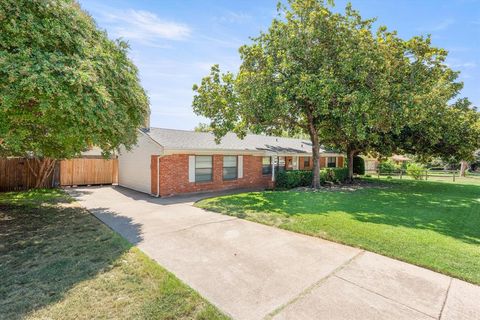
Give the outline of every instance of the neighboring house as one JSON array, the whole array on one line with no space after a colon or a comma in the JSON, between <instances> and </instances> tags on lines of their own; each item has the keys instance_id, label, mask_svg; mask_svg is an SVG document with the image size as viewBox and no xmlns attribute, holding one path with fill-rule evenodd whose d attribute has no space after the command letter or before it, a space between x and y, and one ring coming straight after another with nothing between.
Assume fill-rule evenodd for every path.
<instances>
[{"instance_id":1,"label":"neighboring house","mask_svg":"<svg viewBox=\"0 0 480 320\"><path fill-rule=\"evenodd\" d=\"M119 185L157 196L165 196L186 193L241 188L271 188L274 184L274 173L278 170L307 170L312 169L311 142L307 140L249 134L243 139L238 138L234 133L228 133L217 145L212 133L155 128L151 128L140 131L137 146L128 151L122 149L118 157L119 163ZM344 154L321 149L320 167L344 167Z\"/></svg>"},{"instance_id":2,"label":"neighboring house","mask_svg":"<svg viewBox=\"0 0 480 320\"><path fill-rule=\"evenodd\" d=\"M365 163L365 171L371 171L369 172L377 171L380 161L376 158L375 158L368 156L363 156ZM388 158L388 159L392 160L395 164L402 165L407 162L412 160L411 159L403 155L392 155L392 156Z\"/></svg>"}]
</instances>

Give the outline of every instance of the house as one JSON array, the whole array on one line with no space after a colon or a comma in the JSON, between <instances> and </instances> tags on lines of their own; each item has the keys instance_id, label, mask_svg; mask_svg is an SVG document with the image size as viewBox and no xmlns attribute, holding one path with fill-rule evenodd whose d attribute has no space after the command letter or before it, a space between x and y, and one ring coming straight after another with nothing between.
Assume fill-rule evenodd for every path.
<instances>
[{"instance_id":1,"label":"house","mask_svg":"<svg viewBox=\"0 0 480 320\"><path fill-rule=\"evenodd\" d=\"M380 160L376 158L366 155L368 156L361 156L364 158L365 164L365 171L368 172L375 172L377 171ZM390 160L396 164L402 166L407 162L412 160L404 155L392 155L392 156L388 158Z\"/></svg>"},{"instance_id":2,"label":"house","mask_svg":"<svg viewBox=\"0 0 480 320\"><path fill-rule=\"evenodd\" d=\"M156 128L140 130L137 145L129 151L122 149L118 156L119 174L118 181L119 185L156 196L167 196L185 193L199 192L239 188L271 188L274 184L276 170L307 170L312 168L311 141L300 139L249 134L243 139L238 138L235 133L229 133L217 144L212 133ZM345 155L332 151L321 148L320 167L343 167Z\"/></svg>"}]
</instances>

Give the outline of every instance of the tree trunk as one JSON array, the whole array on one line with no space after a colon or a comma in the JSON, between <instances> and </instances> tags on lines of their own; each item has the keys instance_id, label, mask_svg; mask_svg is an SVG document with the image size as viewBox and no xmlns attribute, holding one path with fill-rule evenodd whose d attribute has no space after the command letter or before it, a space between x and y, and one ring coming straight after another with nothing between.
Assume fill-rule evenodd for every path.
<instances>
[{"instance_id":1,"label":"tree trunk","mask_svg":"<svg viewBox=\"0 0 480 320\"><path fill-rule=\"evenodd\" d=\"M313 169L312 167L313 172L312 187L316 189L320 188L320 149L318 136L314 135L316 136L312 136L312 151Z\"/></svg>"},{"instance_id":2,"label":"tree trunk","mask_svg":"<svg viewBox=\"0 0 480 320\"><path fill-rule=\"evenodd\" d=\"M460 171L460 175L461 177L465 177L466 175L466 170L468 166L468 163L467 162L462 160L461 163Z\"/></svg>"},{"instance_id":3,"label":"tree trunk","mask_svg":"<svg viewBox=\"0 0 480 320\"><path fill-rule=\"evenodd\" d=\"M36 179L35 183L34 188L38 188L47 187L47 180L53 172L56 163L55 159L47 158L40 159L36 158L34 159L28 159L27 162L29 169L35 177ZM36 164L35 168L31 166L30 161L33 160L37 163Z\"/></svg>"},{"instance_id":4,"label":"tree trunk","mask_svg":"<svg viewBox=\"0 0 480 320\"><path fill-rule=\"evenodd\" d=\"M308 122L307 127L310 137L312 144L312 153L313 167L312 169L313 175L311 188L319 189L321 185L320 184L320 149L319 138L317 130L315 126L315 120L313 114L312 109L308 108L306 110Z\"/></svg>"},{"instance_id":5,"label":"tree trunk","mask_svg":"<svg viewBox=\"0 0 480 320\"><path fill-rule=\"evenodd\" d=\"M349 148L347 149L348 163L348 180L349 182L353 182L353 178L354 172L353 168L354 168L353 160L355 155L356 155L356 150L353 150Z\"/></svg>"}]
</instances>

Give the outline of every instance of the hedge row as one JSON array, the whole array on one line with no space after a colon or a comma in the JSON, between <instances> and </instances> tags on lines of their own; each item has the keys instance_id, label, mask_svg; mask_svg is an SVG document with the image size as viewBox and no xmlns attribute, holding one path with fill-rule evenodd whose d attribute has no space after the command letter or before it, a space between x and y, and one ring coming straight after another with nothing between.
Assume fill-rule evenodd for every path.
<instances>
[{"instance_id":1,"label":"hedge row","mask_svg":"<svg viewBox=\"0 0 480 320\"><path fill-rule=\"evenodd\" d=\"M313 176L313 172L311 170L307 171L297 170L292 171L283 171L277 172L276 177L276 187L281 188L289 189L299 187L306 187L311 186ZM320 182L323 184L327 182L345 182L348 178L348 168L325 168L320 170Z\"/></svg>"}]
</instances>

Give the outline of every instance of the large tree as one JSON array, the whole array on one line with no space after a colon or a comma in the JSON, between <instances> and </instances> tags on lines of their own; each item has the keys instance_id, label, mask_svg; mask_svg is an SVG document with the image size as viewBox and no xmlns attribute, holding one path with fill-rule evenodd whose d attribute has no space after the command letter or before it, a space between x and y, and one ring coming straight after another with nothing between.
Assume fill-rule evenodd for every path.
<instances>
[{"instance_id":1,"label":"large tree","mask_svg":"<svg viewBox=\"0 0 480 320\"><path fill-rule=\"evenodd\" d=\"M365 20L348 4L344 14L334 13L320 0L291 0L288 7L279 4L279 18L274 19L268 31L253 39L251 44L242 46L240 52L242 63L238 73L221 73L218 66L213 67L210 75L204 78L199 86L193 86L196 93L193 103L194 111L211 119L211 126L219 139L228 131L233 131L242 136L247 130L271 133L278 133L286 130L293 133L301 132L310 135L314 162L312 187L319 187L319 151L321 142L346 152L349 158L350 177L353 176L353 158L357 153L373 151L386 156L402 147L398 139L404 127L420 122L439 106L445 106L458 92L461 86L456 80L457 75L444 64L446 53L443 49L432 48L429 37L415 37L406 41L381 26L375 33L372 29L373 19Z\"/></svg>"},{"instance_id":2,"label":"large tree","mask_svg":"<svg viewBox=\"0 0 480 320\"><path fill-rule=\"evenodd\" d=\"M463 176L467 167L467 162L475 160L475 152L480 146L480 114L476 109L467 99L459 99L454 103L447 105L439 106L430 110L431 114L427 114L418 121L412 124L404 126L399 136L395 138L405 152L414 154L421 160L427 161L432 157L439 158L448 163L461 163L461 172Z\"/></svg>"},{"instance_id":3,"label":"large tree","mask_svg":"<svg viewBox=\"0 0 480 320\"><path fill-rule=\"evenodd\" d=\"M55 159L70 158L94 145L99 147L107 154L122 145L130 146L136 141L137 129L142 126L148 117L148 99L140 84L137 69L127 55L128 47L127 42L110 40L105 32L98 29L92 18L74 0L5 0L0 2L0 154L8 156L26 156L38 159L41 164L37 184L41 185L53 168Z\"/></svg>"}]
</instances>

